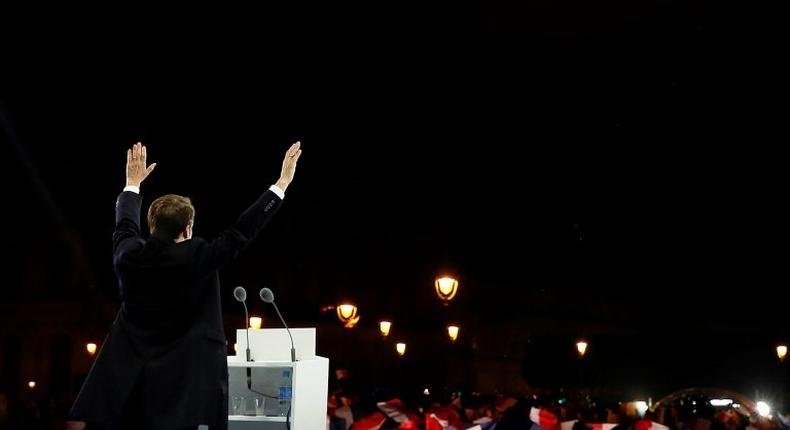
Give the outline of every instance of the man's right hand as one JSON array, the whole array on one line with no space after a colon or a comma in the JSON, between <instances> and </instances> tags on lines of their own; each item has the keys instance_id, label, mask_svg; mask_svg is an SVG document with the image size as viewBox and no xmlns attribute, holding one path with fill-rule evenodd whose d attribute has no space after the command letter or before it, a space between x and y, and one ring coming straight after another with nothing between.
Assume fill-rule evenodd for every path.
<instances>
[{"instance_id":1,"label":"man's right hand","mask_svg":"<svg viewBox=\"0 0 790 430\"><path fill-rule=\"evenodd\" d=\"M285 155L282 166L281 175L275 185L285 192L286 189L293 179L297 163L298 160L302 152L300 148L300 142L296 141L288 150Z\"/></svg>"},{"instance_id":2,"label":"man's right hand","mask_svg":"<svg viewBox=\"0 0 790 430\"><path fill-rule=\"evenodd\" d=\"M156 167L156 163L146 166L147 149L139 142L127 151L126 180L126 186L135 186L139 188L141 184L154 169Z\"/></svg>"}]
</instances>

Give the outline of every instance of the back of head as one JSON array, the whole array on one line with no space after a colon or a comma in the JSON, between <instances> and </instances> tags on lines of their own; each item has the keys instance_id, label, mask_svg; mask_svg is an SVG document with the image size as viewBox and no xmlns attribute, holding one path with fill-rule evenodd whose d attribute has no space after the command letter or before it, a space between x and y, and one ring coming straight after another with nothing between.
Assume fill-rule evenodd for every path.
<instances>
[{"instance_id":1,"label":"back of head","mask_svg":"<svg viewBox=\"0 0 790 430\"><path fill-rule=\"evenodd\" d=\"M183 230L194 222L194 208L189 198L173 194L169 194L157 198L150 206L148 211L147 220L151 234L155 234L172 239L176 239Z\"/></svg>"}]
</instances>

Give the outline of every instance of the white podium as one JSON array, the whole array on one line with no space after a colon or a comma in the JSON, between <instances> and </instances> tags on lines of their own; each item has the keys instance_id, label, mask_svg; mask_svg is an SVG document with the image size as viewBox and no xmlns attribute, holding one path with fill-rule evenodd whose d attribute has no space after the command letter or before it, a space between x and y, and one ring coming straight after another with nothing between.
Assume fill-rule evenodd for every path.
<instances>
[{"instance_id":1,"label":"white podium","mask_svg":"<svg viewBox=\"0 0 790 430\"><path fill-rule=\"evenodd\" d=\"M290 362L291 341L285 329L249 329L249 339L252 361L246 362L247 334L245 329L238 329L236 335L236 356L228 356L229 384L229 430L326 430L329 359L315 355L315 344L316 332L314 328L291 329L296 350L296 362ZM290 412L278 399L283 398L280 387L286 384L289 376L291 389ZM251 390L247 387L247 368L250 372ZM264 399L263 405L256 408L255 399Z\"/></svg>"}]
</instances>

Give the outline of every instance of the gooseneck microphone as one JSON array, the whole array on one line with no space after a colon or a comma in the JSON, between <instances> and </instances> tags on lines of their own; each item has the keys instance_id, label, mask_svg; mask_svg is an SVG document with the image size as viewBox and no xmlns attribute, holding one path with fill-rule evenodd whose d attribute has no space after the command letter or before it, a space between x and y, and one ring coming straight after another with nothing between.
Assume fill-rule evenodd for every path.
<instances>
[{"instance_id":1,"label":"gooseneck microphone","mask_svg":"<svg viewBox=\"0 0 790 430\"><path fill-rule=\"evenodd\" d=\"M247 296L246 291L243 287L239 286L234 289L233 293L235 298L235 299L243 304L245 312L245 326L247 343L246 354L246 361L252 361L251 356L249 340L249 322L248 310L246 304L246 298Z\"/></svg>"},{"instance_id":2,"label":"gooseneck microphone","mask_svg":"<svg viewBox=\"0 0 790 430\"><path fill-rule=\"evenodd\" d=\"M259 295L262 300L267 303L271 303L274 307L280 319L288 333L292 345L291 352L291 358L292 362L296 362L296 355L294 343L292 335L274 300L274 295L271 289L267 288L261 288Z\"/></svg>"},{"instance_id":3,"label":"gooseneck microphone","mask_svg":"<svg viewBox=\"0 0 790 430\"><path fill-rule=\"evenodd\" d=\"M245 289L241 286L237 286L233 292L235 299L243 304L245 312L245 327L247 344L246 347L246 361L249 362L254 361L251 359L251 355L249 339L249 321L248 310L246 304L246 300L247 294ZM251 367L246 368L247 379L247 383L248 389L251 389L252 383Z\"/></svg>"}]
</instances>

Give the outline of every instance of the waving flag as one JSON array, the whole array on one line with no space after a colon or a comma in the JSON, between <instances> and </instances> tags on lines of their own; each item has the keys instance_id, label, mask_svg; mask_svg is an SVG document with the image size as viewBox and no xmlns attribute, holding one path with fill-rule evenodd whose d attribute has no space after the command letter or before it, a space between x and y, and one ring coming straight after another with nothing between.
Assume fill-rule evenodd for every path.
<instances>
[{"instance_id":1,"label":"waving flag","mask_svg":"<svg viewBox=\"0 0 790 430\"><path fill-rule=\"evenodd\" d=\"M460 419L460 415L453 409L449 407L435 408L433 411L425 414L426 430L464 430L464 427Z\"/></svg>"},{"instance_id":2,"label":"waving flag","mask_svg":"<svg viewBox=\"0 0 790 430\"><path fill-rule=\"evenodd\" d=\"M670 430L667 426L648 420L640 420L636 422L635 427L636 430Z\"/></svg>"},{"instance_id":3,"label":"waving flag","mask_svg":"<svg viewBox=\"0 0 790 430\"><path fill-rule=\"evenodd\" d=\"M374 413L366 417L356 421L354 423L351 427L351 430L379 430L384 423L387 419L387 416L380 412L374 412Z\"/></svg>"},{"instance_id":4,"label":"waving flag","mask_svg":"<svg viewBox=\"0 0 790 430\"><path fill-rule=\"evenodd\" d=\"M530 420L544 429L549 430L558 430L558 417L554 414L549 411L544 409L540 409L533 407L530 410Z\"/></svg>"},{"instance_id":5,"label":"waving flag","mask_svg":"<svg viewBox=\"0 0 790 430\"><path fill-rule=\"evenodd\" d=\"M590 429L595 430L611 430L619 424L613 423L586 423L581 423ZM560 426L561 430L572 430L573 426L577 423L577 420L573 420L571 421L566 421L561 423Z\"/></svg>"},{"instance_id":6,"label":"waving flag","mask_svg":"<svg viewBox=\"0 0 790 430\"><path fill-rule=\"evenodd\" d=\"M377 407L391 419L401 425L397 429L415 429L420 427L420 419L418 415L410 411L403 405L401 400L397 398L388 401L377 403Z\"/></svg>"},{"instance_id":7,"label":"waving flag","mask_svg":"<svg viewBox=\"0 0 790 430\"><path fill-rule=\"evenodd\" d=\"M473 424L475 424L483 430L487 430L492 429L496 426L496 421L488 417L482 417L473 421Z\"/></svg>"}]
</instances>

